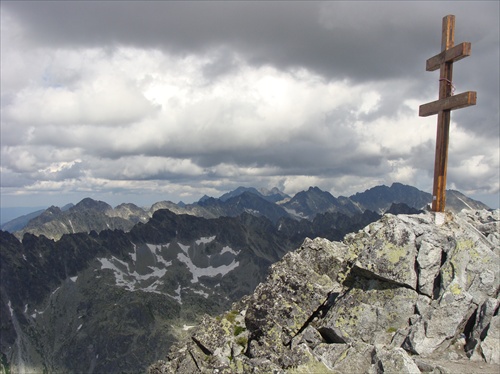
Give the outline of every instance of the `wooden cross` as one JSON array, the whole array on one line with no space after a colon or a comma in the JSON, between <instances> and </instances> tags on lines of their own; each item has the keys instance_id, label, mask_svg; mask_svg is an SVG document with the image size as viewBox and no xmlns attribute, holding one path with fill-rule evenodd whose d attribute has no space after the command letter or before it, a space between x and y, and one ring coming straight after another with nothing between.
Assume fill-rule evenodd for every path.
<instances>
[{"instance_id":1,"label":"wooden cross","mask_svg":"<svg viewBox=\"0 0 500 374\"><path fill-rule=\"evenodd\" d=\"M465 42L454 46L454 39L455 19L455 15L448 15L443 18L442 29L441 53L438 54L426 61L426 71L432 71L440 69L439 90L439 100L419 106L419 116L438 115L437 124L437 134L434 173L434 177L432 210L435 212L443 212L445 207L446 195L446 180L449 138L450 116L452 110L462 108L476 104L476 91L468 91L454 96L452 74L453 62L457 61L470 55L471 47L471 43Z\"/></svg>"}]
</instances>

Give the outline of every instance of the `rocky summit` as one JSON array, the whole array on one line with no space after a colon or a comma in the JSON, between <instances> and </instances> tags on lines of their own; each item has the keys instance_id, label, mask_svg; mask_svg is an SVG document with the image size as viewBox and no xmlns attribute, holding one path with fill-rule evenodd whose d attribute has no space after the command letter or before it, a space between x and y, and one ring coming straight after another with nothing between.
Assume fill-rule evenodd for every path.
<instances>
[{"instance_id":1,"label":"rocky summit","mask_svg":"<svg viewBox=\"0 0 500 374\"><path fill-rule=\"evenodd\" d=\"M271 267L267 279L258 286L254 293L233 304L232 309L217 317L204 316L201 324L195 328L188 339L173 346L165 360L150 366L149 373L325 373L500 373L499 259L500 249L500 211L469 211L457 214L447 213L443 222L437 223L434 213L427 212L416 215L386 215L357 233L347 235L342 242L332 242L323 238L306 239L298 250L289 253Z\"/></svg>"}]
</instances>

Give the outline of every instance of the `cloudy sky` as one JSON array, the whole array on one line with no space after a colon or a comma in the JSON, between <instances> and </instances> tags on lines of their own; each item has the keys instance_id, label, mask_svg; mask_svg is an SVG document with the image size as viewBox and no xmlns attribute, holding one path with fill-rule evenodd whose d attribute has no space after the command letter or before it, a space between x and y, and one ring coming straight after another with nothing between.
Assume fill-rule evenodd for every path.
<instances>
[{"instance_id":1,"label":"cloudy sky","mask_svg":"<svg viewBox=\"0 0 500 374\"><path fill-rule=\"evenodd\" d=\"M425 60L440 52L442 18L449 13L456 16L455 42L471 41L473 55L454 64L455 93L477 90L477 105L452 112L448 172L448 188L457 189L496 208L499 204L500 133L499 122L499 32L500 6L498 1L423 2L339 2L153 2L1 1L1 206L43 206L75 203L87 196L116 205L125 201L145 206L161 200L193 202L205 194L216 197L241 185L270 188L276 186L291 195L315 185L337 196L348 196L380 184L405 183L431 193L437 117L418 117L418 105L437 99L439 72L425 72Z\"/></svg>"}]
</instances>

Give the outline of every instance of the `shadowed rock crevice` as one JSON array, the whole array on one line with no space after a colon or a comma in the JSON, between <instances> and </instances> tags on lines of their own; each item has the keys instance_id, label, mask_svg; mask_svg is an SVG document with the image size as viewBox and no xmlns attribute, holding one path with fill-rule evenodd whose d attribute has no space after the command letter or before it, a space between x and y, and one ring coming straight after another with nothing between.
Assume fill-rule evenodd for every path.
<instances>
[{"instance_id":1,"label":"shadowed rock crevice","mask_svg":"<svg viewBox=\"0 0 500 374\"><path fill-rule=\"evenodd\" d=\"M197 339L195 337L191 337L191 338L193 341L200 349L205 355L213 355L213 352L205 346Z\"/></svg>"},{"instance_id":2,"label":"shadowed rock crevice","mask_svg":"<svg viewBox=\"0 0 500 374\"><path fill-rule=\"evenodd\" d=\"M334 329L329 328L325 327L322 327L318 329L318 330L325 342L329 344L345 344L348 342L338 334L336 333Z\"/></svg>"},{"instance_id":3,"label":"shadowed rock crevice","mask_svg":"<svg viewBox=\"0 0 500 374\"><path fill-rule=\"evenodd\" d=\"M442 284L442 279L441 272L438 272L438 273L433 283L433 292L432 296L434 300L438 300L440 293ZM441 251L441 256L440 267L444 265L446 261L447 257L446 253L445 251Z\"/></svg>"},{"instance_id":4,"label":"shadowed rock crevice","mask_svg":"<svg viewBox=\"0 0 500 374\"><path fill-rule=\"evenodd\" d=\"M196 359L191 351L189 351L189 354L197 369L200 370L201 370L200 365L198 365L198 363Z\"/></svg>"},{"instance_id":5,"label":"shadowed rock crevice","mask_svg":"<svg viewBox=\"0 0 500 374\"><path fill-rule=\"evenodd\" d=\"M464 347L465 352L467 353L469 357L472 355L474 349L478 342L473 335L474 329L475 324L476 326L476 316L478 312L477 308L472 314L466 324L464 328L463 333L465 337L466 343ZM487 326L486 329L484 330L487 330Z\"/></svg>"},{"instance_id":6,"label":"shadowed rock crevice","mask_svg":"<svg viewBox=\"0 0 500 374\"><path fill-rule=\"evenodd\" d=\"M294 338L300 334L314 322L325 317L332 306L334 305L335 301L339 296L339 292L333 292L329 294L327 299L308 319L293 338ZM319 329L318 331L324 339L328 341L326 337L329 333L325 330L325 334L321 331L326 329ZM290 346L292 341L292 340L286 345ZM335 341L330 341L333 342Z\"/></svg>"}]
</instances>

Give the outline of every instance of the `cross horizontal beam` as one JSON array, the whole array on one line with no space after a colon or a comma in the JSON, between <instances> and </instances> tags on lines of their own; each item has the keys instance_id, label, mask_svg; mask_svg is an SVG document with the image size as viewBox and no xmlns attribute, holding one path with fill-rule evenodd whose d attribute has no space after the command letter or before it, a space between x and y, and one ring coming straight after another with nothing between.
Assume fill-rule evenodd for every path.
<instances>
[{"instance_id":1,"label":"cross horizontal beam","mask_svg":"<svg viewBox=\"0 0 500 374\"><path fill-rule=\"evenodd\" d=\"M463 108L476 104L477 94L475 91L468 91L463 93L428 103L419 106L419 116L424 117L437 114L441 111L443 111Z\"/></svg>"},{"instance_id":2,"label":"cross horizontal beam","mask_svg":"<svg viewBox=\"0 0 500 374\"><path fill-rule=\"evenodd\" d=\"M430 58L426 62L426 71L433 71L439 69L441 65L446 62L455 62L460 60L471 55L471 42L463 42L449 49L445 50L438 54Z\"/></svg>"}]
</instances>

